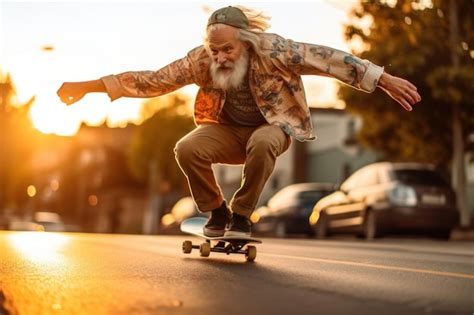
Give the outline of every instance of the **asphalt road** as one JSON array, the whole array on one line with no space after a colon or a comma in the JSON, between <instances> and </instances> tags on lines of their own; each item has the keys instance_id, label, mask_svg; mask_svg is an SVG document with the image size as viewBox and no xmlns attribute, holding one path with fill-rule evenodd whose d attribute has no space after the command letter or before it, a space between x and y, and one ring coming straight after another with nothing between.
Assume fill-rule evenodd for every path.
<instances>
[{"instance_id":1,"label":"asphalt road","mask_svg":"<svg viewBox=\"0 0 474 315\"><path fill-rule=\"evenodd\" d=\"M230 255L212 252L209 258L201 258L196 250L186 256L181 251L181 243L185 238L197 242L198 238L182 236L142 236L44 233L30 232L0 232L0 314L253 314L474 314L474 244L466 242L441 242L425 240L401 240L391 239L372 242L353 240L286 240L264 239L264 243L259 245L256 262L247 263L243 255Z\"/></svg>"}]
</instances>

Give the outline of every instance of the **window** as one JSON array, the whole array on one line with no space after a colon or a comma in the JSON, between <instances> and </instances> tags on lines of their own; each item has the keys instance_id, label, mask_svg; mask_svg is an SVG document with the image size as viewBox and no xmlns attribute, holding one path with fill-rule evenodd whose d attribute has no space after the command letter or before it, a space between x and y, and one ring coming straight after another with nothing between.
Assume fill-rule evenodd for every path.
<instances>
[{"instance_id":1,"label":"window","mask_svg":"<svg viewBox=\"0 0 474 315\"><path fill-rule=\"evenodd\" d=\"M435 172L430 170L410 169L400 169L398 170L394 170L392 174L393 179L401 182L406 184L417 185L424 185L437 186L444 187L449 186L448 182L443 179L441 175Z\"/></svg>"}]
</instances>

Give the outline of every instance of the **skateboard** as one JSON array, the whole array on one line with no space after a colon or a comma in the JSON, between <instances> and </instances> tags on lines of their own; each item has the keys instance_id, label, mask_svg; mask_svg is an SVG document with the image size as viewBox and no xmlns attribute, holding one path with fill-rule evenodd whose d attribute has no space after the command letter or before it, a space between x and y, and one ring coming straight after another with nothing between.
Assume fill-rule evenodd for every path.
<instances>
[{"instance_id":1,"label":"skateboard","mask_svg":"<svg viewBox=\"0 0 474 315\"><path fill-rule=\"evenodd\" d=\"M207 221L207 218L199 217L195 217L184 220L181 224L180 228L182 232L197 236L206 240L199 245L193 245L191 241L185 240L182 245L182 249L183 253L188 254L192 252L192 249L199 249L200 256L204 257L208 257L211 252L218 252L228 254L244 254L247 261L253 261L256 259L257 251L257 247L247 244L252 243L262 243L262 241L251 237L224 236L214 237L209 237L203 234L203 228ZM212 246L212 242L217 242Z\"/></svg>"}]
</instances>

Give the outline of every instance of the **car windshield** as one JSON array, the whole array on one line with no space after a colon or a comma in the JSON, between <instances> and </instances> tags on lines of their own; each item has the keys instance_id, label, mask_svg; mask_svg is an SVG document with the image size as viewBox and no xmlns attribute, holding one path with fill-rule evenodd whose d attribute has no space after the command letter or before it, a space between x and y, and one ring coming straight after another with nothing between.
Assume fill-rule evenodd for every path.
<instances>
[{"instance_id":1,"label":"car windshield","mask_svg":"<svg viewBox=\"0 0 474 315\"><path fill-rule=\"evenodd\" d=\"M403 170L393 170L394 179L406 184L418 185L441 186L445 187L450 185L442 178L443 177L434 171L426 170L405 169Z\"/></svg>"},{"instance_id":2,"label":"car windshield","mask_svg":"<svg viewBox=\"0 0 474 315\"><path fill-rule=\"evenodd\" d=\"M329 192L325 191L304 191L299 194L299 195L301 199L311 201L317 201L323 197L329 194Z\"/></svg>"}]
</instances>

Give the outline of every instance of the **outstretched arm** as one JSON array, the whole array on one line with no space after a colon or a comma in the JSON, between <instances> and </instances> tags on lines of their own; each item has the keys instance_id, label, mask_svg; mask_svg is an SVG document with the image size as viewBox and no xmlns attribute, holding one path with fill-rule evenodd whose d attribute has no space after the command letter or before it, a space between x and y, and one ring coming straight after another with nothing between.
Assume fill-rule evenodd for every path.
<instances>
[{"instance_id":1,"label":"outstretched arm","mask_svg":"<svg viewBox=\"0 0 474 315\"><path fill-rule=\"evenodd\" d=\"M82 99L87 93L96 92L106 92L105 86L100 78L99 80L86 81L82 82L64 82L60 88L58 89L57 94L60 98L62 102L68 105L71 105L76 102Z\"/></svg>"},{"instance_id":2,"label":"outstretched arm","mask_svg":"<svg viewBox=\"0 0 474 315\"><path fill-rule=\"evenodd\" d=\"M62 102L70 105L82 99L87 93L94 92L106 92L112 101L122 97L134 97L143 98L154 97L169 93L188 84L199 82L196 78L196 66L193 66L197 59L206 52L202 46L201 46L188 53L186 57L179 59L156 71L132 71L126 72L116 75L105 76L98 80L79 82L65 82L57 92Z\"/></svg>"},{"instance_id":3,"label":"outstretched arm","mask_svg":"<svg viewBox=\"0 0 474 315\"><path fill-rule=\"evenodd\" d=\"M412 111L412 105L422 100L415 86L407 80L386 73L383 68L376 65L366 60L361 59L346 52L329 47L318 45L296 42L279 38L275 38L272 47L283 47L274 53L277 58L288 67L298 74L303 75L307 74L328 76L339 80L357 89L370 93L379 87L389 95L393 99L402 105L408 111ZM279 52L284 50L284 54Z\"/></svg>"},{"instance_id":4,"label":"outstretched arm","mask_svg":"<svg viewBox=\"0 0 474 315\"><path fill-rule=\"evenodd\" d=\"M421 101L421 97L417 91L416 86L406 80L389 74L385 72L381 75L377 85L393 99L399 103L402 107L408 111L411 111L414 104Z\"/></svg>"}]
</instances>

